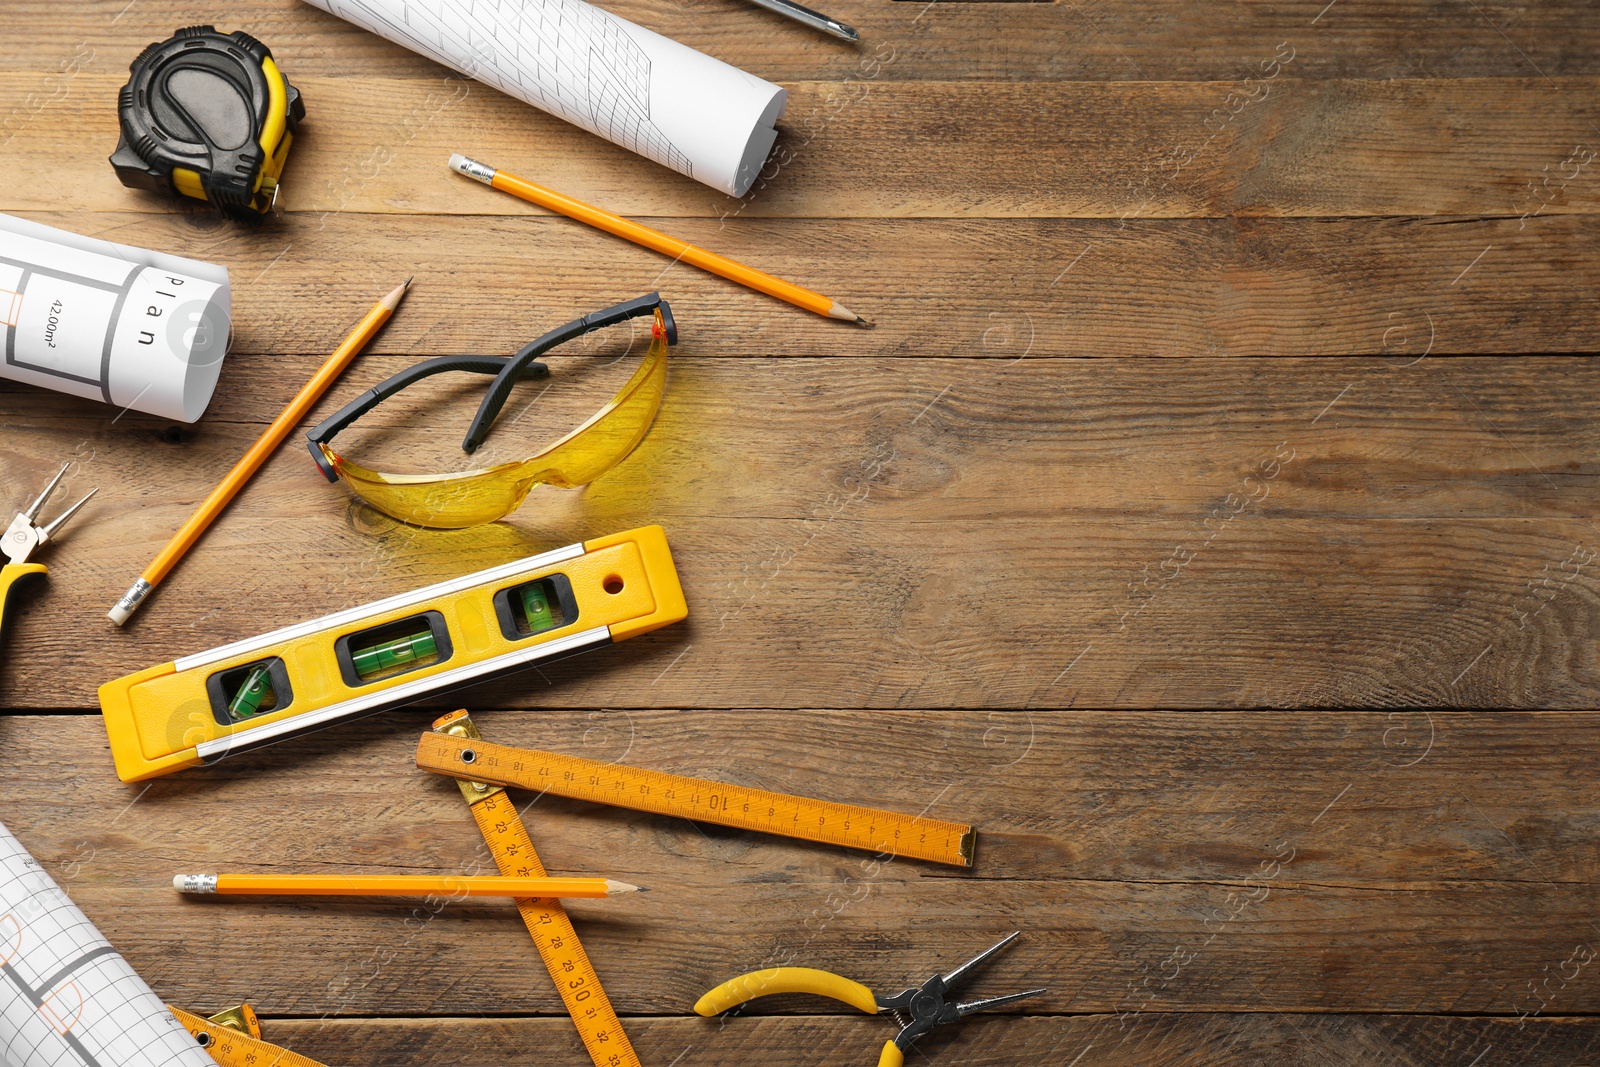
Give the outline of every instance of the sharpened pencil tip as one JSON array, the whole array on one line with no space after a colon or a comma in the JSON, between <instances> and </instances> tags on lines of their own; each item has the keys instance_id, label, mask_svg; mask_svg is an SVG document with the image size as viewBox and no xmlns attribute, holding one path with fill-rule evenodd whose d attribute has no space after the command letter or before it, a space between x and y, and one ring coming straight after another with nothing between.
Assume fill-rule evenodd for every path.
<instances>
[{"instance_id":1,"label":"sharpened pencil tip","mask_svg":"<svg viewBox=\"0 0 1600 1067\"><path fill-rule=\"evenodd\" d=\"M834 300L825 314L830 318L851 323L861 328L870 329L875 328L875 324L852 311Z\"/></svg>"},{"instance_id":2,"label":"sharpened pencil tip","mask_svg":"<svg viewBox=\"0 0 1600 1067\"><path fill-rule=\"evenodd\" d=\"M383 298L381 305L387 310L394 311L408 291L414 279L413 275Z\"/></svg>"},{"instance_id":3,"label":"sharpened pencil tip","mask_svg":"<svg viewBox=\"0 0 1600 1067\"><path fill-rule=\"evenodd\" d=\"M628 893L643 892L648 892L649 890L645 888L611 879L606 880L607 891L609 895L616 895Z\"/></svg>"}]
</instances>

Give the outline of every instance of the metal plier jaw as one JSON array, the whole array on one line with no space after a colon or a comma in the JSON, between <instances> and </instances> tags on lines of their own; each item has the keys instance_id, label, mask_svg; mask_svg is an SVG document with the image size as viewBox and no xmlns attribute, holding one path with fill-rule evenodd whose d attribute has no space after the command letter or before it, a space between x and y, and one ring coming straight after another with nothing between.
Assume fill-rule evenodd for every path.
<instances>
[{"instance_id":1,"label":"metal plier jaw","mask_svg":"<svg viewBox=\"0 0 1600 1067\"><path fill-rule=\"evenodd\" d=\"M36 578L46 573L44 565L28 562L35 551L49 542L57 532L95 493L96 488L48 524L40 526L36 521L44 506L69 467L69 462L61 468L33 503L13 519L0 539L0 549L7 561L0 569L0 631L3 631L7 609L11 603L11 594L22 580Z\"/></svg>"},{"instance_id":2,"label":"metal plier jaw","mask_svg":"<svg viewBox=\"0 0 1600 1067\"><path fill-rule=\"evenodd\" d=\"M1042 988L966 1002L953 1002L945 995L964 985L976 968L1020 936L1015 932L951 972L931 977L921 986L907 989L891 997L878 996L864 985L832 973L809 968L781 967L749 973L719 985L700 998L693 1010L708 1018L757 997L779 993L809 993L837 999L869 1014L892 1013L902 1029L882 1047L878 1067L902 1067L905 1052L913 1042L937 1026L955 1023L970 1014L1043 993Z\"/></svg>"},{"instance_id":3,"label":"metal plier jaw","mask_svg":"<svg viewBox=\"0 0 1600 1067\"><path fill-rule=\"evenodd\" d=\"M70 461L61 468L31 505L15 517L0 540L0 550L12 564L26 564L33 551L49 542L55 533L99 490L93 489L54 520L42 527L35 524L38 516L70 466Z\"/></svg>"},{"instance_id":4,"label":"metal plier jaw","mask_svg":"<svg viewBox=\"0 0 1600 1067\"><path fill-rule=\"evenodd\" d=\"M920 988L909 988L892 997L876 996L879 1011L891 1013L902 1028L891 1042L903 1056L913 1042L937 1026L953 1024L970 1014L1047 992L1045 987L966 1002L952 1002L945 996L965 984L980 965L1014 941L1020 934L1014 932L948 974L931 976Z\"/></svg>"}]
</instances>

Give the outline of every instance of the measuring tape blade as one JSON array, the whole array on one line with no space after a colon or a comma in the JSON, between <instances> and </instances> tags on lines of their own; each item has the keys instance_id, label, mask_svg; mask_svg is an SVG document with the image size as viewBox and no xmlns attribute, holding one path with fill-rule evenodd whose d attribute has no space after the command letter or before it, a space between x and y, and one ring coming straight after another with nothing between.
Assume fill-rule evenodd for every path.
<instances>
[{"instance_id":1,"label":"measuring tape blade","mask_svg":"<svg viewBox=\"0 0 1600 1067\"><path fill-rule=\"evenodd\" d=\"M455 777L738 828L963 867L972 866L976 832L970 825L784 794L543 751L511 747L445 734L423 734L415 757L418 768Z\"/></svg>"},{"instance_id":2,"label":"measuring tape blade","mask_svg":"<svg viewBox=\"0 0 1600 1067\"><path fill-rule=\"evenodd\" d=\"M221 1067L325 1067L320 1063L213 1020L200 1017L169 1005L169 1010Z\"/></svg>"},{"instance_id":3,"label":"measuring tape blade","mask_svg":"<svg viewBox=\"0 0 1600 1067\"><path fill-rule=\"evenodd\" d=\"M517 899L516 906L596 1067L642 1067L560 900L558 898ZM543 877L547 874L511 799L500 786L460 780L461 790L502 876ZM435 721L433 729L453 731L432 736L459 738L469 744L478 744L476 727L462 710Z\"/></svg>"}]
</instances>

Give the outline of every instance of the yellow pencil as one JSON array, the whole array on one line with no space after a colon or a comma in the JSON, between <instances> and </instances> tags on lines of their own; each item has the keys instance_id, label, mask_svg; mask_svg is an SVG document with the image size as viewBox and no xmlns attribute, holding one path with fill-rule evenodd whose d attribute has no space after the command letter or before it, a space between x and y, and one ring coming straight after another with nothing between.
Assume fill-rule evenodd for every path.
<instances>
[{"instance_id":1,"label":"yellow pencil","mask_svg":"<svg viewBox=\"0 0 1600 1067\"><path fill-rule=\"evenodd\" d=\"M107 615L115 624L122 625L190 548L354 358L393 314L410 285L410 278L375 305L304 386L173 537Z\"/></svg>"},{"instance_id":2,"label":"yellow pencil","mask_svg":"<svg viewBox=\"0 0 1600 1067\"><path fill-rule=\"evenodd\" d=\"M299 874L275 875L247 874L179 874L172 879L175 890L192 894L246 895L440 897L593 898L647 891L640 887L608 878L582 877L551 877Z\"/></svg>"},{"instance_id":3,"label":"yellow pencil","mask_svg":"<svg viewBox=\"0 0 1600 1067\"><path fill-rule=\"evenodd\" d=\"M502 191L702 269L829 318L853 322L860 327L872 328L873 324L830 298L801 287L555 191L487 166L457 153L452 155L449 165L456 172Z\"/></svg>"}]
</instances>

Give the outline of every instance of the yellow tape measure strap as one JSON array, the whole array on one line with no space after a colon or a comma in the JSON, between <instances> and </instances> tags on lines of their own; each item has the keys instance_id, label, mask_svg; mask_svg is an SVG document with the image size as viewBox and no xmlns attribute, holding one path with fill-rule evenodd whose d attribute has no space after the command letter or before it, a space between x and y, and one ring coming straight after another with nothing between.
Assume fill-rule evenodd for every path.
<instances>
[{"instance_id":1,"label":"yellow tape measure strap","mask_svg":"<svg viewBox=\"0 0 1600 1067\"><path fill-rule=\"evenodd\" d=\"M215 1061L223 1067L325 1067L318 1062L229 1027L195 1015L169 1005L169 1010L202 1045Z\"/></svg>"},{"instance_id":2,"label":"yellow tape measure strap","mask_svg":"<svg viewBox=\"0 0 1600 1067\"><path fill-rule=\"evenodd\" d=\"M784 794L536 750L518 748L441 734L423 734L415 759L419 768L456 777L738 828L963 867L972 866L976 832L971 825Z\"/></svg>"},{"instance_id":3,"label":"yellow tape measure strap","mask_svg":"<svg viewBox=\"0 0 1600 1067\"><path fill-rule=\"evenodd\" d=\"M518 899L515 903L596 1067L640 1067L640 1063L561 902L555 898ZM546 875L511 799L503 790L497 790L470 807L502 875L540 877Z\"/></svg>"},{"instance_id":4,"label":"yellow tape measure strap","mask_svg":"<svg viewBox=\"0 0 1600 1067\"><path fill-rule=\"evenodd\" d=\"M609 1001L571 921L559 899L516 899L517 908L596 1067L641 1067L640 1061ZM485 786L473 781L457 781L501 874L509 876L541 877L547 875L513 803L500 786ZM465 711L456 711L433 722L433 729L477 743L479 733Z\"/></svg>"}]
</instances>

